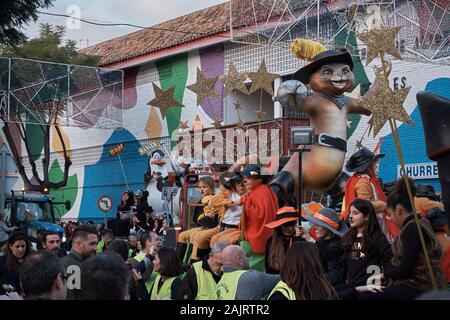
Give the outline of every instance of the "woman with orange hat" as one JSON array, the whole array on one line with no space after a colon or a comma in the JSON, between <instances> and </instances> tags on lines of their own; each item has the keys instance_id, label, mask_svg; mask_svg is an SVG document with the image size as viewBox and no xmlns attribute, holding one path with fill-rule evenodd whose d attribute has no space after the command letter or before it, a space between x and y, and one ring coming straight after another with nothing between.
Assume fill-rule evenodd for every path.
<instances>
[{"instance_id":1,"label":"woman with orange hat","mask_svg":"<svg viewBox=\"0 0 450 320\"><path fill-rule=\"evenodd\" d=\"M273 229L273 233L271 237L269 237L266 243L265 254L265 267L266 273L275 274L279 273L283 265L287 250L289 249L294 241L301 241L304 239L299 236L300 232L299 228L296 227L300 217L299 211L293 207L283 207L278 210L274 221L265 225L268 228Z\"/></svg>"},{"instance_id":2,"label":"woman with orange hat","mask_svg":"<svg viewBox=\"0 0 450 320\"><path fill-rule=\"evenodd\" d=\"M345 253L340 240L347 230L348 228L344 221L340 220L336 212L330 208L324 208L313 214L311 213L306 214L302 219L309 221L313 226L316 235L318 239L316 243L319 250L319 257L327 279L333 286L341 284L345 280L346 262Z\"/></svg>"}]
</instances>

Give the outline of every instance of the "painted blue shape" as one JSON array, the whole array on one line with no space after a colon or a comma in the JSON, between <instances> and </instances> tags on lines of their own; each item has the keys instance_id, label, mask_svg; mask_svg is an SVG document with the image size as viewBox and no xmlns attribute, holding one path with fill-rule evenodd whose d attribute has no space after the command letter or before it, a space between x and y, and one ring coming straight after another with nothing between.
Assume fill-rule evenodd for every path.
<instances>
[{"instance_id":1,"label":"painted blue shape","mask_svg":"<svg viewBox=\"0 0 450 320\"><path fill-rule=\"evenodd\" d=\"M118 204L120 201L121 193L127 190L127 188L118 157L111 157L109 150L118 143L123 143L126 149L120 154L122 161L126 178L130 189L134 191L144 188L144 174L146 171L148 157L139 155L137 150L141 145L129 131L124 129L115 131L103 146L103 152L101 157L96 164L85 166L84 177L83 191L78 219L87 220L91 219L96 222L102 222L105 214L98 208L97 201L101 196L106 195L110 196L113 201L113 207L108 213L108 218L114 218L116 214Z\"/></svg>"},{"instance_id":2,"label":"painted blue shape","mask_svg":"<svg viewBox=\"0 0 450 320\"><path fill-rule=\"evenodd\" d=\"M410 116L413 121L415 126L410 126L407 124L401 124L398 130L405 164L434 162L427 157L426 150L423 127L419 109L416 105L416 107ZM381 152L385 153L385 157L380 160L380 176L384 182L392 181L397 179L397 165L399 165L399 160L397 154L396 147L391 133L383 138L381 145ZM450 99L450 78L436 78L426 84L425 91L429 91ZM428 184L433 186L438 191L442 190L438 179L417 179L416 184Z\"/></svg>"}]
</instances>

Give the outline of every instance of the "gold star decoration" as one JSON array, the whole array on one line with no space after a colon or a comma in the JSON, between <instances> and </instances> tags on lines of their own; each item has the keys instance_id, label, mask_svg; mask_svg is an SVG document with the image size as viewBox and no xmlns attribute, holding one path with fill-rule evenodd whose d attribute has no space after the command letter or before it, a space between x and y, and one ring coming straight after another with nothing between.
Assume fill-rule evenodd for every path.
<instances>
[{"instance_id":1,"label":"gold star decoration","mask_svg":"<svg viewBox=\"0 0 450 320\"><path fill-rule=\"evenodd\" d=\"M381 53L387 53L399 59L402 59L399 51L395 46L395 39L399 32L402 27L396 27L390 28L383 27L379 28L376 28L368 32L359 33L358 38L367 45L367 49L366 66L376 57Z\"/></svg>"},{"instance_id":2,"label":"gold star decoration","mask_svg":"<svg viewBox=\"0 0 450 320\"><path fill-rule=\"evenodd\" d=\"M241 91L242 92L246 94L248 94L248 90L244 83L247 77L247 74L239 72L233 63L230 63L229 66L228 70L228 74L221 77L220 76L220 80L224 83L224 86L223 97L227 96L235 90Z\"/></svg>"},{"instance_id":3,"label":"gold star decoration","mask_svg":"<svg viewBox=\"0 0 450 320\"><path fill-rule=\"evenodd\" d=\"M215 122L211 123L214 127L216 129L220 129L222 127L221 122L220 120L215 120L213 121Z\"/></svg>"},{"instance_id":4,"label":"gold star decoration","mask_svg":"<svg viewBox=\"0 0 450 320\"><path fill-rule=\"evenodd\" d=\"M240 100L238 99L233 103L235 106L235 110L237 110L241 109L241 107Z\"/></svg>"},{"instance_id":5,"label":"gold star decoration","mask_svg":"<svg viewBox=\"0 0 450 320\"><path fill-rule=\"evenodd\" d=\"M272 96L273 96L273 93L272 82L280 76L276 75L278 74L268 73L266 66L265 59L263 59L259 67L257 72L249 72L248 75L249 77L252 81L252 85L249 93L251 94L257 90L262 89Z\"/></svg>"},{"instance_id":6,"label":"gold star decoration","mask_svg":"<svg viewBox=\"0 0 450 320\"><path fill-rule=\"evenodd\" d=\"M159 108L162 118L166 117L168 109L171 107L185 107L180 103L173 97L175 86L170 87L169 89L165 91L160 88L154 83L152 83L155 96L151 101L146 104L148 105Z\"/></svg>"},{"instance_id":7,"label":"gold star decoration","mask_svg":"<svg viewBox=\"0 0 450 320\"><path fill-rule=\"evenodd\" d=\"M201 104L205 97L209 96L214 97L219 97L219 96L215 88L215 86L216 82L219 77L206 78L202 73L200 69L198 67L197 69L197 79L196 83L185 87L198 94L197 95L197 106Z\"/></svg>"},{"instance_id":8,"label":"gold star decoration","mask_svg":"<svg viewBox=\"0 0 450 320\"><path fill-rule=\"evenodd\" d=\"M237 128L241 129L245 129L244 124L241 119L239 119L237 124L236 127Z\"/></svg>"},{"instance_id":9,"label":"gold star decoration","mask_svg":"<svg viewBox=\"0 0 450 320\"><path fill-rule=\"evenodd\" d=\"M358 150L364 147L362 144L363 138L359 139L361 140L356 139L356 143L355 146Z\"/></svg>"},{"instance_id":10,"label":"gold star decoration","mask_svg":"<svg viewBox=\"0 0 450 320\"><path fill-rule=\"evenodd\" d=\"M263 110L254 111L256 112L256 119L259 121L265 116L266 112L262 111Z\"/></svg>"},{"instance_id":11,"label":"gold star decoration","mask_svg":"<svg viewBox=\"0 0 450 320\"><path fill-rule=\"evenodd\" d=\"M374 85L376 86L375 95L362 99L362 106L366 109L372 112L372 118L371 118L374 130L374 135L375 137L390 118L407 123L411 125L413 124L411 119L403 107L403 104L411 88L412 87L402 88L396 91L391 90L388 84L384 79L381 74L377 74Z\"/></svg>"},{"instance_id":12,"label":"gold star decoration","mask_svg":"<svg viewBox=\"0 0 450 320\"><path fill-rule=\"evenodd\" d=\"M186 122L180 121L179 127L182 129L187 129L189 128L188 124L188 120L184 121Z\"/></svg>"}]
</instances>

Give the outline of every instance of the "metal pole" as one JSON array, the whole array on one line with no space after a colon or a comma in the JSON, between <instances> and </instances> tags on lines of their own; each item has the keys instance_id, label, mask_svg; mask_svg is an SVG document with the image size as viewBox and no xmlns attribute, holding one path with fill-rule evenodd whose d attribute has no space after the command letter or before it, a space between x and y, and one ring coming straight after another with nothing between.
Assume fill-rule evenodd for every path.
<instances>
[{"instance_id":1,"label":"metal pole","mask_svg":"<svg viewBox=\"0 0 450 320\"><path fill-rule=\"evenodd\" d=\"M120 153L118 156L121 167L121 168L126 185L128 191L129 189L130 191L129 187L125 174L121 158Z\"/></svg>"},{"instance_id":2,"label":"metal pole","mask_svg":"<svg viewBox=\"0 0 450 320\"><path fill-rule=\"evenodd\" d=\"M1 152L0 165L0 213L2 214L4 213L5 205L6 182L6 150L3 148Z\"/></svg>"},{"instance_id":3,"label":"metal pole","mask_svg":"<svg viewBox=\"0 0 450 320\"><path fill-rule=\"evenodd\" d=\"M302 198L301 199L302 195L302 150L299 149L298 153L299 155L299 161L298 180L298 209L300 214L301 214ZM300 221L299 222L300 224Z\"/></svg>"},{"instance_id":4,"label":"metal pole","mask_svg":"<svg viewBox=\"0 0 450 320\"><path fill-rule=\"evenodd\" d=\"M316 41L319 41L319 35L320 19L319 21L320 13L320 0L317 0L317 37Z\"/></svg>"},{"instance_id":5,"label":"metal pole","mask_svg":"<svg viewBox=\"0 0 450 320\"><path fill-rule=\"evenodd\" d=\"M108 228L107 222L108 220L108 211L104 211L104 222L105 228Z\"/></svg>"}]
</instances>

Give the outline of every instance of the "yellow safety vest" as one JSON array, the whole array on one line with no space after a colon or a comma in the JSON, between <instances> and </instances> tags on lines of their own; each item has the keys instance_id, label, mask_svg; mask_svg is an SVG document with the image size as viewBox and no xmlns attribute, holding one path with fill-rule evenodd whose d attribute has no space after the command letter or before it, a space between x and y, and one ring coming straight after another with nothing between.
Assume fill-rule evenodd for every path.
<instances>
[{"instance_id":1,"label":"yellow safety vest","mask_svg":"<svg viewBox=\"0 0 450 320\"><path fill-rule=\"evenodd\" d=\"M151 275L149 280L145 282L145 285L148 293L150 293L150 291L154 282L154 281L158 274L157 272L153 271ZM134 259L138 262L140 262L144 259L145 255L143 252L140 252L140 253L136 255L133 259Z\"/></svg>"},{"instance_id":2,"label":"yellow safety vest","mask_svg":"<svg viewBox=\"0 0 450 320\"><path fill-rule=\"evenodd\" d=\"M221 279L216 287L216 296L217 300L236 300L236 295L238 283L239 280L242 275L249 270L237 270L230 272L224 272Z\"/></svg>"},{"instance_id":3,"label":"yellow safety vest","mask_svg":"<svg viewBox=\"0 0 450 320\"><path fill-rule=\"evenodd\" d=\"M174 280L178 278L179 277L172 277L165 280L158 292L158 290L159 284L161 280L161 275L160 277L159 273L154 282L153 287L151 291L150 298L150 300L155 300L157 295L162 299L165 298L171 298L171 286Z\"/></svg>"},{"instance_id":4,"label":"yellow safety vest","mask_svg":"<svg viewBox=\"0 0 450 320\"><path fill-rule=\"evenodd\" d=\"M216 287L217 285L210 271L208 271L202 268L202 260L193 264L192 266L194 269L196 275L197 285L198 290L196 295L195 300L216 300L217 296L216 295Z\"/></svg>"},{"instance_id":5,"label":"yellow safety vest","mask_svg":"<svg viewBox=\"0 0 450 320\"><path fill-rule=\"evenodd\" d=\"M102 239L98 242L97 249L97 253L102 253L103 251L104 242Z\"/></svg>"},{"instance_id":6,"label":"yellow safety vest","mask_svg":"<svg viewBox=\"0 0 450 320\"><path fill-rule=\"evenodd\" d=\"M275 292L279 292L282 294L289 300L297 300L295 292L283 281L280 280L274 288L269 295L268 300Z\"/></svg>"}]
</instances>

